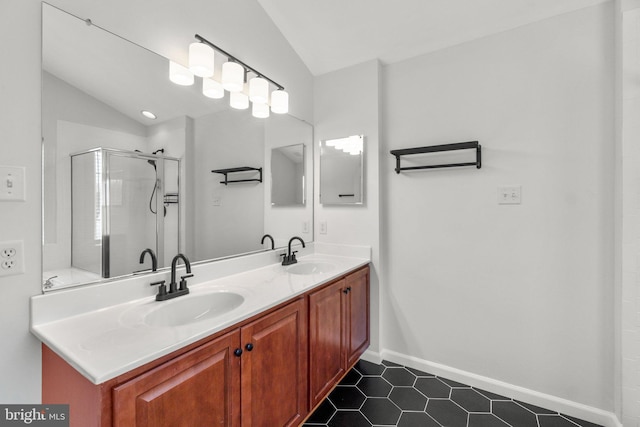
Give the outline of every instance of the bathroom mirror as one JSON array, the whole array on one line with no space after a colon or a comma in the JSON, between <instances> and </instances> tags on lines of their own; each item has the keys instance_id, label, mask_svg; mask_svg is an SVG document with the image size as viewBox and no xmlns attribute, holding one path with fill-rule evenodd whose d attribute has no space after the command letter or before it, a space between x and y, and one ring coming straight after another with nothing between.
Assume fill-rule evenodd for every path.
<instances>
[{"instance_id":1,"label":"bathroom mirror","mask_svg":"<svg viewBox=\"0 0 640 427\"><path fill-rule=\"evenodd\" d=\"M304 144L296 144L288 146L273 148L271 151L271 204L274 206L303 206L305 202L305 155Z\"/></svg>"},{"instance_id":2,"label":"bathroom mirror","mask_svg":"<svg viewBox=\"0 0 640 427\"><path fill-rule=\"evenodd\" d=\"M311 146L313 131L310 125L290 115L272 114L267 120L253 117L250 111L230 109L228 92L223 99L210 99L202 95L202 79L196 77L194 86L178 86L168 80L169 60L48 4L43 3L42 114L43 151L43 291L150 272L150 256L139 263L140 252L149 247L157 256L158 268L167 268L175 255L182 251L193 263L208 261L270 249L270 244L261 245L263 233L273 235L277 247L285 246L291 236L299 236L309 243L312 239L312 204L282 205L272 199L270 178L272 153L282 151L287 146L298 146L303 150L302 173L311 176L312 162L304 153ZM249 167L248 171L222 175L214 171ZM311 197L312 186L306 184L302 190L302 203ZM143 111L153 112L157 119L145 117Z\"/></svg>"},{"instance_id":3,"label":"bathroom mirror","mask_svg":"<svg viewBox=\"0 0 640 427\"><path fill-rule=\"evenodd\" d=\"M361 134L343 138L320 141L320 203L324 205L358 205L363 204L363 172L364 138Z\"/></svg>"}]
</instances>

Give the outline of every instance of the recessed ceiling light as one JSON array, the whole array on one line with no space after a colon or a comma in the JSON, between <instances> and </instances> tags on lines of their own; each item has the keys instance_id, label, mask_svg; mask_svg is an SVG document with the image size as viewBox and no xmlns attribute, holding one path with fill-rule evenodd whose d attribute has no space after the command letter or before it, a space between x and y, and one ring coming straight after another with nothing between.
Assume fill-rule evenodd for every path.
<instances>
[{"instance_id":1,"label":"recessed ceiling light","mask_svg":"<svg viewBox=\"0 0 640 427\"><path fill-rule=\"evenodd\" d=\"M148 118L153 120L157 118L157 116L153 113L149 111L145 110L142 110L141 113L144 117Z\"/></svg>"}]
</instances>

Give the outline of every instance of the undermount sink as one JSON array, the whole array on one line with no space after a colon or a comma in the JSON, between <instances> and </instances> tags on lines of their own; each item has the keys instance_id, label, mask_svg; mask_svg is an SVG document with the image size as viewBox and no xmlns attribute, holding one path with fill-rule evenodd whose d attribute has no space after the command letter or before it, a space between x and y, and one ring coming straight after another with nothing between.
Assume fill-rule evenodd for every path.
<instances>
[{"instance_id":1,"label":"undermount sink","mask_svg":"<svg viewBox=\"0 0 640 427\"><path fill-rule=\"evenodd\" d=\"M292 274L305 275L317 274L321 274L326 273L332 271L335 267L333 264L325 262L301 262L287 267L287 271Z\"/></svg>"},{"instance_id":2,"label":"undermount sink","mask_svg":"<svg viewBox=\"0 0 640 427\"><path fill-rule=\"evenodd\" d=\"M245 301L242 295L232 292L219 291L205 294L195 295L180 297L169 302L163 303L144 317L144 323L150 326L157 327L167 327L184 325L216 317L229 312L240 306Z\"/></svg>"}]
</instances>

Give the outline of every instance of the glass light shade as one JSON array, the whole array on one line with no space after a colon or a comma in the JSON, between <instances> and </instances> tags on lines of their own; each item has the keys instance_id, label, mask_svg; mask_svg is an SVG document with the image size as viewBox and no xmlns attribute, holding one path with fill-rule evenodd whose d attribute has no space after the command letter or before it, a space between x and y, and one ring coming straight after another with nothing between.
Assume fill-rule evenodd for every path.
<instances>
[{"instance_id":1,"label":"glass light shade","mask_svg":"<svg viewBox=\"0 0 640 427\"><path fill-rule=\"evenodd\" d=\"M185 67L177 63L170 61L169 77L172 82L179 85L186 86L191 86L194 82L194 75Z\"/></svg>"},{"instance_id":2,"label":"glass light shade","mask_svg":"<svg viewBox=\"0 0 640 427\"><path fill-rule=\"evenodd\" d=\"M271 95L271 111L277 114L284 114L288 113L289 109L289 96L287 92L283 90L274 90Z\"/></svg>"},{"instance_id":3,"label":"glass light shade","mask_svg":"<svg viewBox=\"0 0 640 427\"><path fill-rule=\"evenodd\" d=\"M249 106L249 99L247 95L242 92L230 92L230 107L237 109L247 109Z\"/></svg>"},{"instance_id":4,"label":"glass light shade","mask_svg":"<svg viewBox=\"0 0 640 427\"><path fill-rule=\"evenodd\" d=\"M258 103L254 102L252 105L252 114L254 117L261 118L268 118L269 116L269 107L267 104L263 103Z\"/></svg>"},{"instance_id":5,"label":"glass light shade","mask_svg":"<svg viewBox=\"0 0 640 427\"><path fill-rule=\"evenodd\" d=\"M249 96L250 100L254 103L265 104L268 102L269 92L269 84L267 80L261 77L254 77L249 82Z\"/></svg>"},{"instance_id":6,"label":"glass light shade","mask_svg":"<svg viewBox=\"0 0 640 427\"><path fill-rule=\"evenodd\" d=\"M195 75L201 77L210 77L214 75L214 51L211 47L204 43L196 42L189 45L189 70Z\"/></svg>"},{"instance_id":7,"label":"glass light shade","mask_svg":"<svg viewBox=\"0 0 640 427\"><path fill-rule=\"evenodd\" d=\"M203 78L203 87L202 91L204 95L210 98L218 99L223 98L225 93L224 89L220 83L214 80L207 78Z\"/></svg>"},{"instance_id":8,"label":"glass light shade","mask_svg":"<svg viewBox=\"0 0 640 427\"><path fill-rule=\"evenodd\" d=\"M222 84L224 88L230 92L239 92L243 90L244 82L244 67L239 64L235 62L227 62L223 64L222 71Z\"/></svg>"}]
</instances>

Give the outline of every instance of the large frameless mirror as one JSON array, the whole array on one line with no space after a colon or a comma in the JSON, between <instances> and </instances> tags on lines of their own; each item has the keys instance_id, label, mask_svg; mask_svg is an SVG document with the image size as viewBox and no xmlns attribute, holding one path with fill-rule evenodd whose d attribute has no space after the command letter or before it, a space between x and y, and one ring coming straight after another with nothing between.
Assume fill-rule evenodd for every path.
<instances>
[{"instance_id":1,"label":"large frameless mirror","mask_svg":"<svg viewBox=\"0 0 640 427\"><path fill-rule=\"evenodd\" d=\"M320 141L320 203L324 205L356 205L364 203L363 173L364 139L363 135L356 135L343 138Z\"/></svg>"},{"instance_id":2,"label":"large frameless mirror","mask_svg":"<svg viewBox=\"0 0 640 427\"><path fill-rule=\"evenodd\" d=\"M156 255L158 269L166 268L177 253L182 252L193 262L213 260L271 249L260 242L264 234L273 235L277 247L284 246L294 234L309 242L313 237L312 204L279 206L279 197L272 206L271 186L262 176L269 176L272 148L297 144L303 152L311 147L313 130L309 124L287 114L274 114L265 119L254 118L249 111L230 108L228 92L223 99L211 99L202 95L202 79L196 78L193 87L179 86L169 81L169 60L49 4L43 3L42 112L43 154L43 291L149 272L152 266L149 255L140 264L141 254L148 248ZM246 169L251 179L234 183L238 175L226 177L212 171ZM311 199L312 185L306 185L295 193L295 201ZM302 170L312 171L312 160L303 157Z\"/></svg>"}]
</instances>

